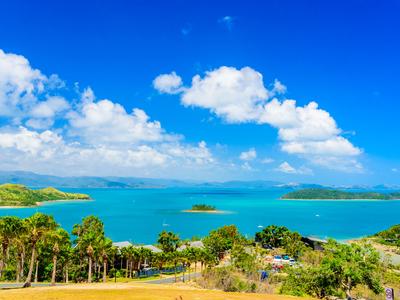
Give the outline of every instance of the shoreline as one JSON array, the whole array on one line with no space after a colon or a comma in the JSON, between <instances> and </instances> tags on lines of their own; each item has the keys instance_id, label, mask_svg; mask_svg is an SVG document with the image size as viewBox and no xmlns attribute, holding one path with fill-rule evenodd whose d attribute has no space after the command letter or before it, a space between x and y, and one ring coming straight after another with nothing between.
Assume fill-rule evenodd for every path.
<instances>
[{"instance_id":1,"label":"shoreline","mask_svg":"<svg viewBox=\"0 0 400 300\"><path fill-rule=\"evenodd\" d=\"M189 213L199 213L216 214L226 214L233 213L229 211L217 210L193 210L189 209L187 210L183 210L180 212Z\"/></svg>"},{"instance_id":2,"label":"shoreline","mask_svg":"<svg viewBox=\"0 0 400 300\"><path fill-rule=\"evenodd\" d=\"M35 205L23 206L20 205L14 206L7 205L3 206L0 205L0 209L12 209L27 208L31 208L43 206L47 204L48 203L60 203L73 202L77 202L94 201L91 199L70 199L72 200L65 199L62 199L58 200L52 200L40 202L36 202Z\"/></svg>"},{"instance_id":3,"label":"shoreline","mask_svg":"<svg viewBox=\"0 0 400 300\"><path fill-rule=\"evenodd\" d=\"M330 198L314 199L308 199L290 198L279 198L279 200L299 201L400 201L400 199L334 199Z\"/></svg>"}]
</instances>

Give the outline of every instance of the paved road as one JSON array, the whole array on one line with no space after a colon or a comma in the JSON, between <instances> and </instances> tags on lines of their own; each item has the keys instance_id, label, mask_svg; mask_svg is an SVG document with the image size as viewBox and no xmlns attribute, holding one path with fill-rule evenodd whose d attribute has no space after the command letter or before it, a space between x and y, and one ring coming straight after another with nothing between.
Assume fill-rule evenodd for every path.
<instances>
[{"instance_id":1,"label":"paved road","mask_svg":"<svg viewBox=\"0 0 400 300\"><path fill-rule=\"evenodd\" d=\"M143 281L144 283L153 284L170 284L175 282L175 277L173 276L171 277L166 278L151 280L147 281ZM199 272L195 273L191 273L190 275L190 279L193 279L201 276L201 273ZM182 281L183 277L184 276L181 275L177 276L177 281ZM189 275L186 273L184 277L185 281L188 281L189 279Z\"/></svg>"}]
</instances>

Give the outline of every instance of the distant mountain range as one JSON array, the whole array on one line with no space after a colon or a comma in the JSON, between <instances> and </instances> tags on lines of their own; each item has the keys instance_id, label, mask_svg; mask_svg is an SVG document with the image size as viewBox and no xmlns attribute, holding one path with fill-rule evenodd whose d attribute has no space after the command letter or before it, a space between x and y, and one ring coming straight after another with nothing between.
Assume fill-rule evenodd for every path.
<instances>
[{"instance_id":1,"label":"distant mountain range","mask_svg":"<svg viewBox=\"0 0 400 300\"><path fill-rule=\"evenodd\" d=\"M65 177L37 174L32 172L20 171L0 171L0 184L5 183L11 183L22 184L31 187L45 187L50 186L63 188L156 188L179 187L219 188L250 188L254 189L271 188L303 189L306 188L325 188L348 189L366 189L389 190L400 190L400 186L389 186L385 185L373 186L326 186L315 184L293 183L285 183L274 181L259 180L249 181L204 182L199 182L169 179L144 178L136 177L103 177L87 176Z\"/></svg>"}]
</instances>

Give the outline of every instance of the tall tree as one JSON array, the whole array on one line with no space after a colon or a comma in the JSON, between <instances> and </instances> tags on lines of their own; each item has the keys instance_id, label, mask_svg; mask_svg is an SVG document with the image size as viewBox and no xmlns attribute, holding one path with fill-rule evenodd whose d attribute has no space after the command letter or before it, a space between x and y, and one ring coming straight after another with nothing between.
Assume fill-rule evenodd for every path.
<instances>
[{"instance_id":1,"label":"tall tree","mask_svg":"<svg viewBox=\"0 0 400 300\"><path fill-rule=\"evenodd\" d=\"M7 266L8 258L8 251L10 244L17 236L17 234L22 226L22 222L20 218L13 216L5 216L0 218L0 236L2 251L2 257L0 263L0 279L2 275L3 268Z\"/></svg>"},{"instance_id":2,"label":"tall tree","mask_svg":"<svg viewBox=\"0 0 400 300\"><path fill-rule=\"evenodd\" d=\"M165 252L174 252L179 246L180 241L179 236L172 232L168 232L164 230L159 234L158 241L159 245L160 243L161 249Z\"/></svg>"},{"instance_id":3,"label":"tall tree","mask_svg":"<svg viewBox=\"0 0 400 300\"><path fill-rule=\"evenodd\" d=\"M261 231L256 233L255 237L255 241L262 244L263 245L267 245L271 247L279 247L283 246L284 242L285 235L289 232L290 232L287 227L282 226L270 225L266 227Z\"/></svg>"},{"instance_id":4,"label":"tall tree","mask_svg":"<svg viewBox=\"0 0 400 300\"><path fill-rule=\"evenodd\" d=\"M337 289L343 290L348 298L352 298L351 291L358 285L365 285L375 293L380 293L383 289L380 284L380 266L381 266L379 253L369 244L364 243L360 245L355 243L349 245L345 244L341 244L331 239L325 247L326 255L322 262L322 268L330 270L334 277L337 284Z\"/></svg>"},{"instance_id":5,"label":"tall tree","mask_svg":"<svg viewBox=\"0 0 400 300\"><path fill-rule=\"evenodd\" d=\"M70 245L70 240L68 232L61 228L57 228L56 230L50 231L48 233L46 239L47 241L50 245L52 249L53 254L52 257L53 267L52 271L51 284L55 285L56 281L57 265L57 260L59 255L62 250L63 249L68 248Z\"/></svg>"},{"instance_id":6,"label":"tall tree","mask_svg":"<svg viewBox=\"0 0 400 300\"><path fill-rule=\"evenodd\" d=\"M109 260L112 255L113 249L112 242L110 239L106 238L103 238L98 241L98 248L100 255L102 259L103 265L103 283L106 283L107 269Z\"/></svg>"},{"instance_id":7,"label":"tall tree","mask_svg":"<svg viewBox=\"0 0 400 300\"><path fill-rule=\"evenodd\" d=\"M78 248L81 255L86 255L88 259L88 278L87 280L90 284L92 281L92 274L93 262L95 253L95 249L100 241L105 238L104 233L104 225L101 220L97 217L93 216L88 216L82 220L82 224L77 224L73 226L72 234L77 236L75 242Z\"/></svg>"},{"instance_id":8,"label":"tall tree","mask_svg":"<svg viewBox=\"0 0 400 300\"><path fill-rule=\"evenodd\" d=\"M244 241L244 237L240 233L235 225L225 226L221 227L216 230L212 230L207 237L204 238L203 243L204 241L204 246L208 249L210 253L214 255L220 259L222 259L226 251L231 249L235 243L240 243Z\"/></svg>"},{"instance_id":9,"label":"tall tree","mask_svg":"<svg viewBox=\"0 0 400 300\"><path fill-rule=\"evenodd\" d=\"M37 244L43 237L46 233L50 231L56 229L57 225L53 217L42 213L36 213L33 215L25 219L26 229L27 227L27 232L30 236L29 240L31 248L31 256L28 274L25 282L24 287L29 287L31 284L34 265L36 260L36 256Z\"/></svg>"}]
</instances>

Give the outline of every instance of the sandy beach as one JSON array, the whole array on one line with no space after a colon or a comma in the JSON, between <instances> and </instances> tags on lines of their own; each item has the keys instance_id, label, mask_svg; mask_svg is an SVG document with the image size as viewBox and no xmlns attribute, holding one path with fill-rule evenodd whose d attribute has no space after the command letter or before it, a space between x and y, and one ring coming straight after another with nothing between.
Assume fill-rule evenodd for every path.
<instances>
[{"instance_id":1,"label":"sandy beach","mask_svg":"<svg viewBox=\"0 0 400 300\"><path fill-rule=\"evenodd\" d=\"M216 214L227 214L234 213L230 211L216 210L202 210L204 211L200 210L184 210L181 212L188 213L199 213Z\"/></svg>"}]
</instances>

